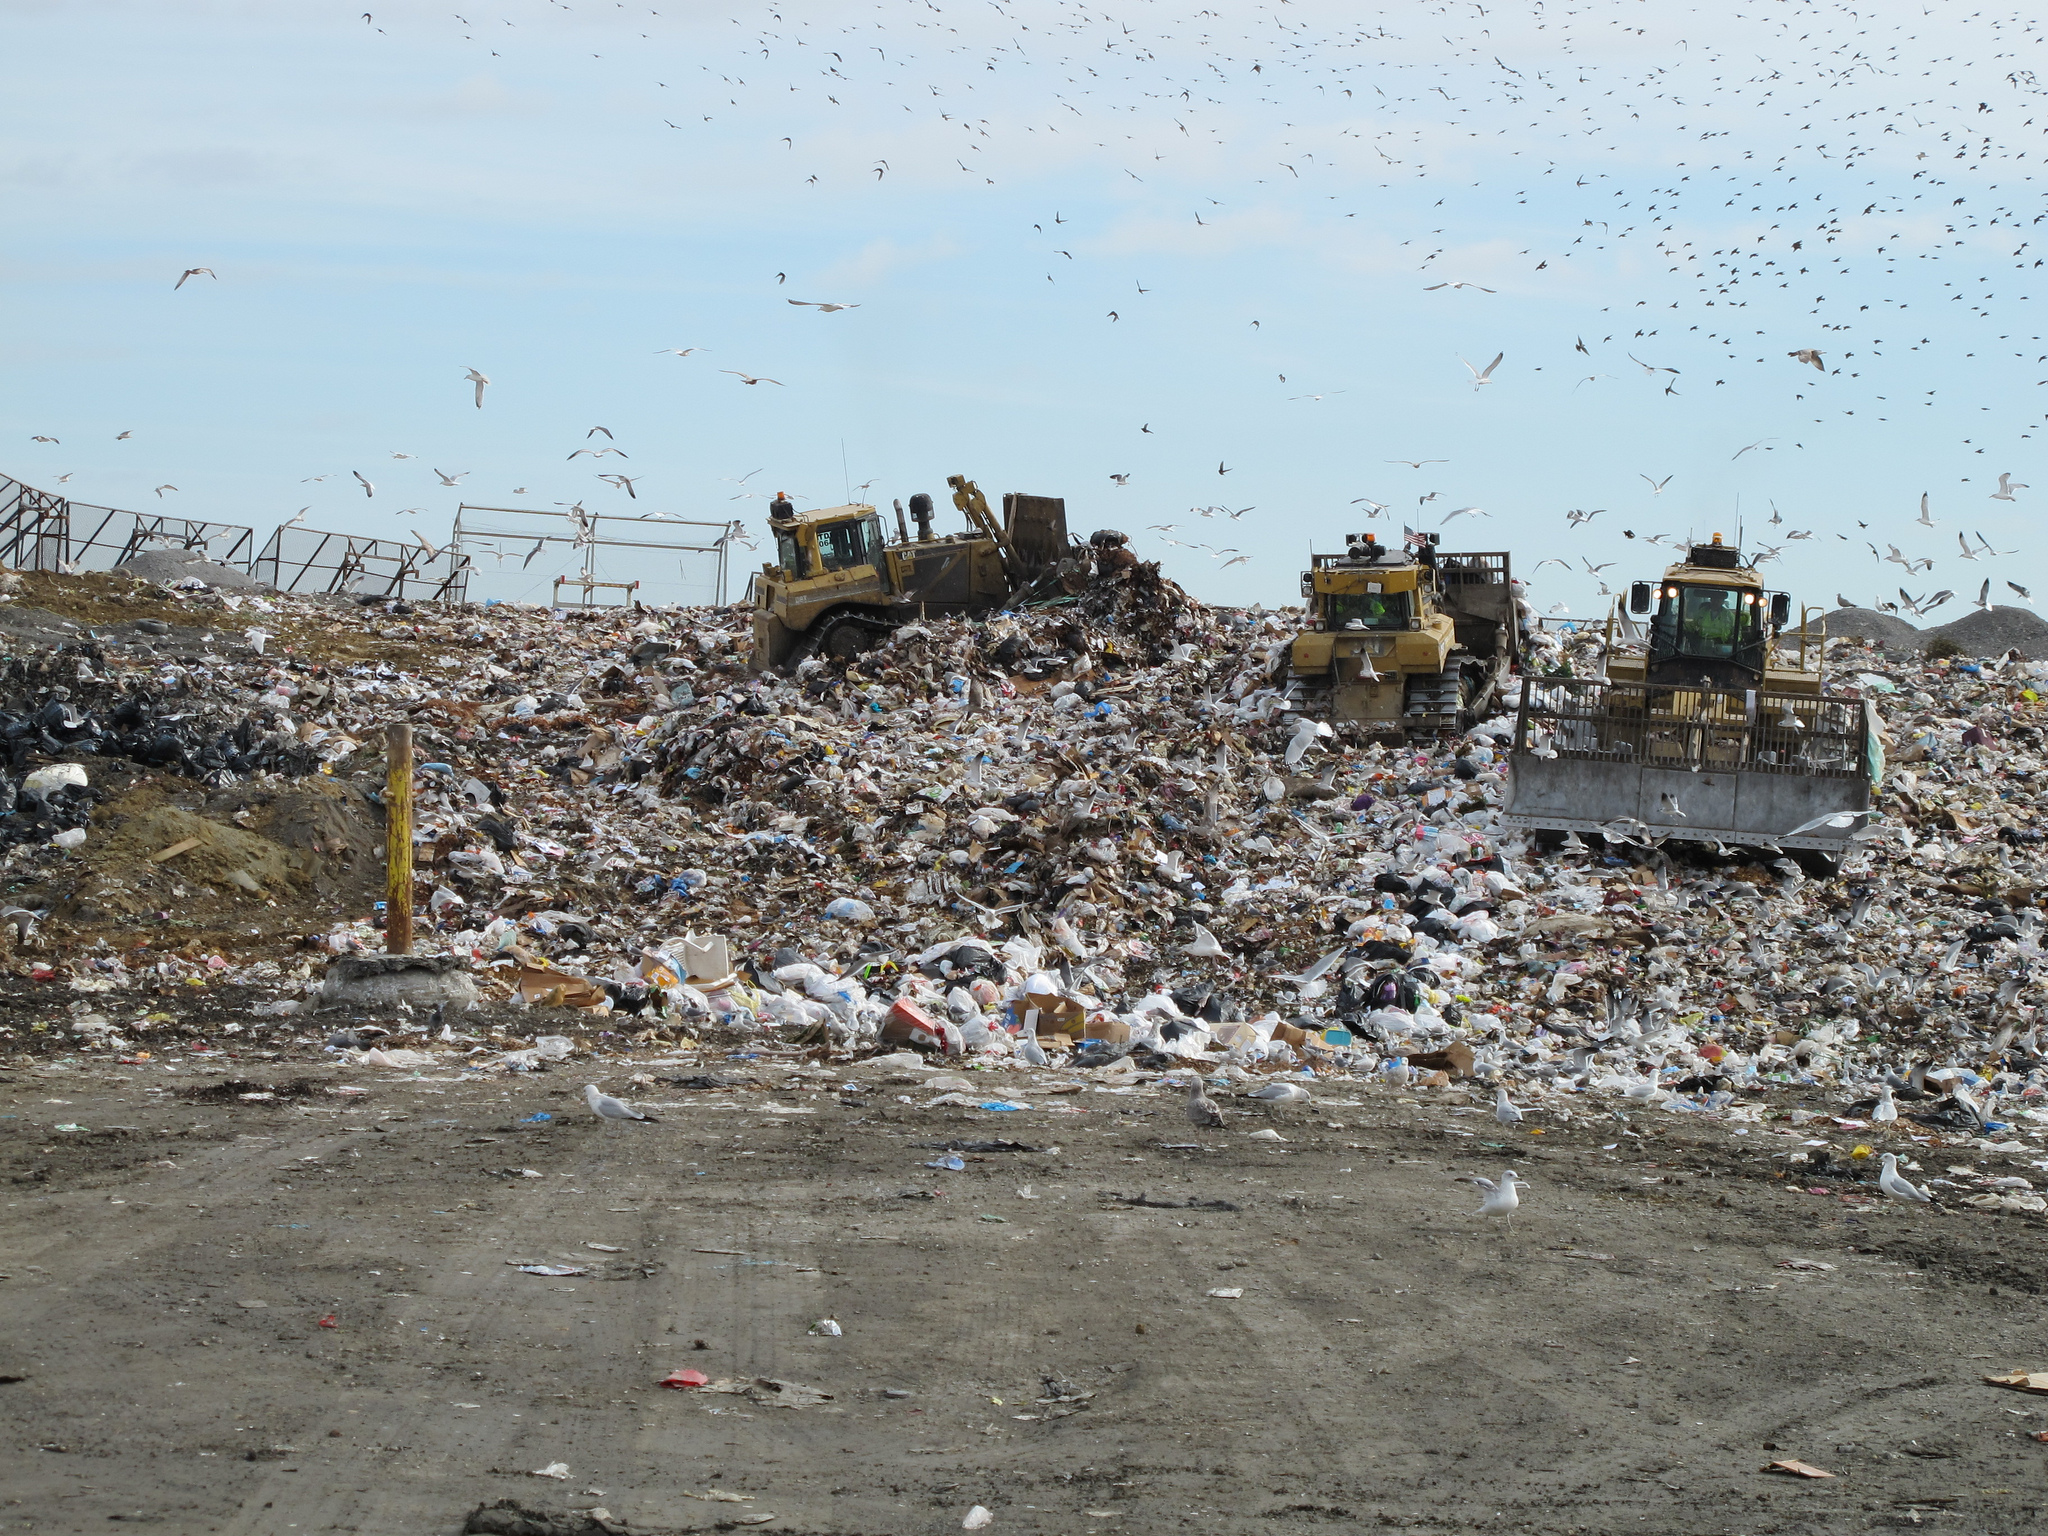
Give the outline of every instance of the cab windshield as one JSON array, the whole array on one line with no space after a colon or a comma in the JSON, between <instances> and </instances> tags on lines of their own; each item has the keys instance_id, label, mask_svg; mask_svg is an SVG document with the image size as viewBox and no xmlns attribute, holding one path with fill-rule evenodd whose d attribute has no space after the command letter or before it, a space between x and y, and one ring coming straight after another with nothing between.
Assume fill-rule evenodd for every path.
<instances>
[{"instance_id":1,"label":"cab windshield","mask_svg":"<svg viewBox=\"0 0 2048 1536\"><path fill-rule=\"evenodd\" d=\"M1383 630L1405 629L1411 614L1411 594L1407 592L1369 594L1329 594L1326 599L1327 628L1334 631L1350 629Z\"/></svg>"},{"instance_id":2,"label":"cab windshield","mask_svg":"<svg viewBox=\"0 0 2048 1536\"><path fill-rule=\"evenodd\" d=\"M1756 593L1736 588L1701 586L1668 586L1663 588L1653 628L1652 647L1653 655L1717 660L1740 660L1762 640L1764 610Z\"/></svg>"},{"instance_id":3,"label":"cab windshield","mask_svg":"<svg viewBox=\"0 0 2048 1536\"><path fill-rule=\"evenodd\" d=\"M881 543L878 518L870 517L820 527L817 531L823 566L828 571L839 571L877 563Z\"/></svg>"}]
</instances>

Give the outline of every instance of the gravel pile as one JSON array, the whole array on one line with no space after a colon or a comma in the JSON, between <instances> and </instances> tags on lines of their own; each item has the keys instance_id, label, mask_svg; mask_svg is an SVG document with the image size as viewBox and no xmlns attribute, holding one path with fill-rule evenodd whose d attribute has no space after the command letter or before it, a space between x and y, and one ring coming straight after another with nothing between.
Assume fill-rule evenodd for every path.
<instances>
[{"instance_id":1,"label":"gravel pile","mask_svg":"<svg viewBox=\"0 0 2048 1536\"><path fill-rule=\"evenodd\" d=\"M2029 610L2018 608L1996 608L1987 612L1976 612L1925 633L1923 643L1939 638L1947 640L1958 646L1964 655L1972 657L1997 657L2015 649L2027 660L2048 660L2048 622Z\"/></svg>"},{"instance_id":2,"label":"gravel pile","mask_svg":"<svg viewBox=\"0 0 2048 1536\"><path fill-rule=\"evenodd\" d=\"M1915 625L1893 615L1862 607L1837 609L1825 616L1826 633L1831 639L1848 638L1872 641L1888 649L1917 651L1925 648L1926 638Z\"/></svg>"}]
</instances>

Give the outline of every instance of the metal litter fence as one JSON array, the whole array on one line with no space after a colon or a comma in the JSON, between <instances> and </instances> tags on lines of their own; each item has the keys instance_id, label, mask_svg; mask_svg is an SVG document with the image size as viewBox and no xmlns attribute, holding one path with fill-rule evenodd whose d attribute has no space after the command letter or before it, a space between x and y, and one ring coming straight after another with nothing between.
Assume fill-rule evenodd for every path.
<instances>
[{"instance_id":1,"label":"metal litter fence","mask_svg":"<svg viewBox=\"0 0 2048 1536\"><path fill-rule=\"evenodd\" d=\"M1571 759L1630 762L1643 766L1857 778L1865 772L1866 716L1862 701L1740 690L1712 690L1576 679L1528 679L1517 711L1515 749Z\"/></svg>"},{"instance_id":2,"label":"metal litter fence","mask_svg":"<svg viewBox=\"0 0 2048 1536\"><path fill-rule=\"evenodd\" d=\"M571 599L590 606L603 594L620 593L620 601L653 604L725 604L732 545L752 548L741 523L684 520L660 514L595 513L576 505L561 509L495 507L463 503L457 509L451 543L466 556L476 591L503 600Z\"/></svg>"},{"instance_id":3,"label":"metal litter fence","mask_svg":"<svg viewBox=\"0 0 2048 1536\"><path fill-rule=\"evenodd\" d=\"M20 569L66 573L109 570L151 549L190 550L215 563L243 571L286 591L323 591L453 602L494 599L593 603L600 593L623 593L627 601L668 604L725 603L733 546L754 547L741 522L691 521L655 514L589 513L579 504L563 510L460 505L447 547L339 533L287 524L276 528L259 549L253 528L84 504L0 475L0 563Z\"/></svg>"},{"instance_id":4,"label":"metal litter fence","mask_svg":"<svg viewBox=\"0 0 2048 1536\"><path fill-rule=\"evenodd\" d=\"M21 569L45 571L106 571L150 549L194 550L216 563L248 571L256 543L253 528L78 503L0 475L0 562Z\"/></svg>"},{"instance_id":5,"label":"metal litter fence","mask_svg":"<svg viewBox=\"0 0 2048 1536\"><path fill-rule=\"evenodd\" d=\"M466 556L452 546L435 550L427 546L285 525L276 529L249 567L251 574L287 592L343 592L366 596L454 602L465 602L471 566Z\"/></svg>"}]
</instances>

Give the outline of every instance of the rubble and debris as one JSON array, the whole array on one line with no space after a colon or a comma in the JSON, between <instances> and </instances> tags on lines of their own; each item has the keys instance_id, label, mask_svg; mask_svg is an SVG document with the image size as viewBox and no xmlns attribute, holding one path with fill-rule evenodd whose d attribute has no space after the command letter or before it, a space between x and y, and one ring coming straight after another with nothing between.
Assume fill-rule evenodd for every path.
<instances>
[{"instance_id":1,"label":"rubble and debris","mask_svg":"<svg viewBox=\"0 0 2048 1536\"><path fill-rule=\"evenodd\" d=\"M1871 1193L1881 1139L1910 1171L1935 1143L2037 1159L2048 1110L2036 1017L2045 858L2033 793L2047 771L2039 688L2048 667L2013 654L1943 658L1827 639L1825 697L1869 712L1890 745L1884 777L1834 879L1814 879L1780 852L1665 840L1629 828L1538 847L1503 821L1505 717L1438 740L1391 747L1342 720L1305 733L1281 689L1302 615L1204 607L1139 562L1035 608L901 624L853 657L810 656L788 676L753 670L749 608L566 610L375 603L30 573L21 594L50 618L0 669L2 964L43 1017L2 1026L7 1047L32 1053L217 1052L220 1038L387 1071L545 1072L569 1060L655 1054L684 1089L772 1103L778 1065L868 1066L845 1095L916 1081L933 1103L1015 1110L1076 1081L1248 1101L1265 1082L1461 1096L1474 1081L1510 1089L1533 1135L1584 1107L1693 1116L1735 1129L1820 1113L1859 1127L1858 1155L1798 1168ZM415 730L416 956L382 957L383 727L402 719ZM1527 638L1529 682L1602 676L1608 637L1594 626L1541 626ZM2036 1213L2032 1180L1998 1171L1931 1178L1951 1213ZM933 1080L925 1062L1007 1078Z\"/></svg>"}]
</instances>

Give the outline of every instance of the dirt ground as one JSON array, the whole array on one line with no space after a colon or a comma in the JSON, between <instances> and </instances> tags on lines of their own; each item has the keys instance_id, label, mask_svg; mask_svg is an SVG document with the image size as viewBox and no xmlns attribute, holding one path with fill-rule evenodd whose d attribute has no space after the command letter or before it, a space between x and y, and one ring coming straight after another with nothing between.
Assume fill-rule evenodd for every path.
<instances>
[{"instance_id":1,"label":"dirt ground","mask_svg":"<svg viewBox=\"0 0 2048 1536\"><path fill-rule=\"evenodd\" d=\"M1304 1110L1228 1104L1225 1130L1192 1133L1167 1087L1054 1093L1080 1074L978 1075L972 1097L1030 1103L1016 1113L929 1104L929 1073L706 1059L469 1078L451 1067L417 1077L320 1061L20 1064L0 1074L3 1529L101 1533L114 1521L182 1532L460 1532L472 1509L507 1497L544 1511L603 1509L621 1531L762 1529L853 1536L955 1531L978 1503L999 1533L1409 1531L1832 1533L1919 1526L1975 1534L2039 1529L2048 1400L1983 1384L1986 1372L2048 1367L2041 1303L2048 1226L2034 1216L1874 1205L1868 1182L1776 1177L1798 1139L1640 1112L1626 1125L1599 1108L1532 1135L1441 1094L1332 1083ZM1510 1234L1472 1216L1478 1197L1451 1177L1513 1164L1532 1182ZM603 1126L578 1091L591 1077L656 1110L660 1124ZM716 1392L657 1386L675 1369L811 1389ZM939 1169L946 1142L1018 1142ZM1761 1470L1784 1456L1837 1474L1810 1482ZM687 1086L702 1072L761 1073L756 1087ZM1928 1174L1985 1154L1920 1146ZM519 1263L580 1266L580 1276L528 1275Z\"/></svg>"}]
</instances>

